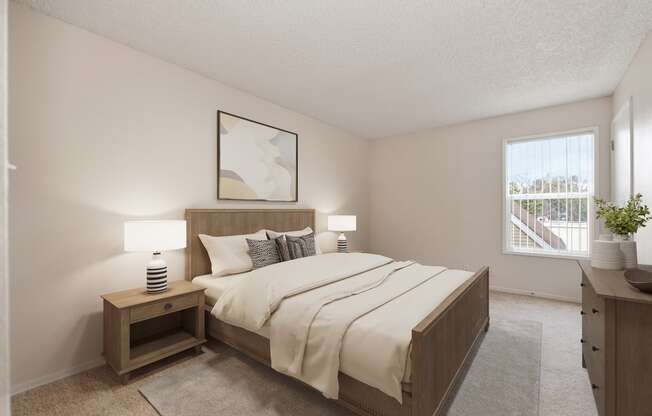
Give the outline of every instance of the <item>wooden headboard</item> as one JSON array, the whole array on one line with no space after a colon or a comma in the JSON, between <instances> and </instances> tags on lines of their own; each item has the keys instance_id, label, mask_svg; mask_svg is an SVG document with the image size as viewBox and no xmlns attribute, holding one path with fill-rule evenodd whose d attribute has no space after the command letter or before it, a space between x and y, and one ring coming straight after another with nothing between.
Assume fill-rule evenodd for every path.
<instances>
[{"instance_id":1,"label":"wooden headboard","mask_svg":"<svg viewBox=\"0 0 652 416\"><path fill-rule=\"evenodd\" d=\"M185 214L187 223L186 272L186 280L190 280L197 275L211 274L211 265L208 255L199 238L198 234L205 234L215 236L224 236L254 233L262 229L269 229L277 231L287 231L303 229L308 226L315 230L315 211L311 209L187 209Z\"/></svg>"}]
</instances>

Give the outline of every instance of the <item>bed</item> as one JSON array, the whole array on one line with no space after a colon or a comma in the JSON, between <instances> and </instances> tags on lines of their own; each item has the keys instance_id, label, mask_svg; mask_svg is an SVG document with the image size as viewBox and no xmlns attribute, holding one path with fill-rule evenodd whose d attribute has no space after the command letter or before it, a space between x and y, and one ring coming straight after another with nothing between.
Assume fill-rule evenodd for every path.
<instances>
[{"instance_id":1,"label":"bed","mask_svg":"<svg viewBox=\"0 0 652 416\"><path fill-rule=\"evenodd\" d=\"M471 273L429 312L412 327L409 354L405 376L401 381L398 399L363 381L363 377L352 377L356 372L346 369L346 359L342 359L341 371L336 376L339 387L337 402L357 414L364 416L427 416L444 414L489 325L488 290L489 269L484 267L475 273ZM210 313L216 300L229 288L238 283L238 275L221 281L217 287L210 288L211 261L197 235L204 234L219 236L250 234L262 229L271 229L279 231L299 230L309 226L314 229L315 211L310 209L187 209L186 214L188 233L186 278L207 287L206 334L222 342L264 364L271 365L269 335L264 328L259 331L250 330L218 320Z\"/></svg>"}]
</instances>

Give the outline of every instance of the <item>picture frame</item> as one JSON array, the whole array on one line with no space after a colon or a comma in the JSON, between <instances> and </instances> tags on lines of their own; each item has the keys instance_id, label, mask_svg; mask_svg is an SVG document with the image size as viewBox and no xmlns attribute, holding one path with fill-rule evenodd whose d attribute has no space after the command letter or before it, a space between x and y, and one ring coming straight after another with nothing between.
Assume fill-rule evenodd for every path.
<instances>
[{"instance_id":1,"label":"picture frame","mask_svg":"<svg viewBox=\"0 0 652 416\"><path fill-rule=\"evenodd\" d=\"M294 132L234 114L217 110L217 200L281 202L298 202L298 134Z\"/></svg>"}]
</instances>

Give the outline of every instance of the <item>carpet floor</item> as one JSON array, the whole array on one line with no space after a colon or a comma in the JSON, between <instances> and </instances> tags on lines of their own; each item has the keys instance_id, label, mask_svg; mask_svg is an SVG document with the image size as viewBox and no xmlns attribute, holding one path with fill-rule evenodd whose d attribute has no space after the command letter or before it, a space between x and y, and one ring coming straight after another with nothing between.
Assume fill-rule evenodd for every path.
<instances>
[{"instance_id":1,"label":"carpet floor","mask_svg":"<svg viewBox=\"0 0 652 416\"><path fill-rule=\"evenodd\" d=\"M308 414L316 416L353 416L353 414L326 400L317 392L256 362L233 350L225 349L219 352L207 352L202 361L194 365L173 370L141 387L140 391L162 416L205 416L209 415L234 416L256 415L267 416L300 416ZM486 335L474 360L448 412L448 416L505 416L509 415L538 416L541 345L542 324L534 321L495 321Z\"/></svg>"},{"instance_id":2,"label":"carpet floor","mask_svg":"<svg viewBox=\"0 0 652 416\"><path fill-rule=\"evenodd\" d=\"M508 294L492 292L490 299L491 320L526 320L542 322L542 344L539 416L597 416L586 371L581 367L581 349L578 341L581 331L579 305ZM79 415L132 415L157 416L157 412L139 392L139 388L182 367L194 365L205 359L206 354L195 356L185 352L135 374L131 383L125 386L121 385L115 375L105 365L31 390L12 397L12 411L14 416ZM221 344L211 342L205 347L210 351L219 351L224 348Z\"/></svg>"}]
</instances>

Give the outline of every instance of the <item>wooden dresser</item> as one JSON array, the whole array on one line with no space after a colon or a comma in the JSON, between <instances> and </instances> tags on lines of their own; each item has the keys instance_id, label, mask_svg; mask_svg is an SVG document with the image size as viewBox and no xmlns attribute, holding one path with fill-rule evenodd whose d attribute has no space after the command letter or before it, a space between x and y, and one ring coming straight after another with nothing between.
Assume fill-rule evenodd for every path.
<instances>
[{"instance_id":1,"label":"wooden dresser","mask_svg":"<svg viewBox=\"0 0 652 416\"><path fill-rule=\"evenodd\" d=\"M624 271L611 271L591 268L590 262L581 261L580 265L582 272L582 365L587 368L598 410L599 416L652 416L652 295L643 293L632 287L624 280Z\"/></svg>"}]
</instances>

